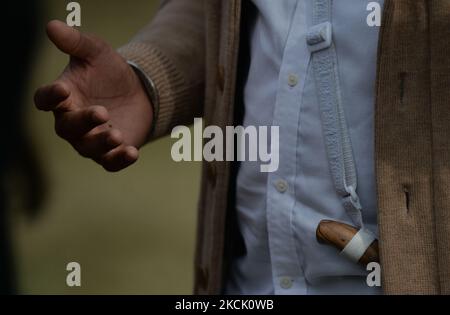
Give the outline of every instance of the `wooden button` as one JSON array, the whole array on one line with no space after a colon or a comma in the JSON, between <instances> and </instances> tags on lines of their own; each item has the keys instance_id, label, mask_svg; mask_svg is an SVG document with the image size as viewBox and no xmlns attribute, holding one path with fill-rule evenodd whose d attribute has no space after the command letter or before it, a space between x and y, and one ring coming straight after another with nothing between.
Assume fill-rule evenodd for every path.
<instances>
[{"instance_id":1,"label":"wooden button","mask_svg":"<svg viewBox=\"0 0 450 315\"><path fill-rule=\"evenodd\" d=\"M208 286L209 278L209 274L207 269L202 267L199 267L197 270L197 277L198 285L201 289L206 290Z\"/></svg>"},{"instance_id":2,"label":"wooden button","mask_svg":"<svg viewBox=\"0 0 450 315\"><path fill-rule=\"evenodd\" d=\"M225 71L223 66L221 65L219 65L217 71L217 85L218 89L222 92L224 91L225 77Z\"/></svg>"},{"instance_id":3,"label":"wooden button","mask_svg":"<svg viewBox=\"0 0 450 315\"><path fill-rule=\"evenodd\" d=\"M209 179L211 183L215 184L217 177L217 162L215 161L210 161L212 162L208 162L206 168L207 166L207 173L208 179Z\"/></svg>"}]
</instances>

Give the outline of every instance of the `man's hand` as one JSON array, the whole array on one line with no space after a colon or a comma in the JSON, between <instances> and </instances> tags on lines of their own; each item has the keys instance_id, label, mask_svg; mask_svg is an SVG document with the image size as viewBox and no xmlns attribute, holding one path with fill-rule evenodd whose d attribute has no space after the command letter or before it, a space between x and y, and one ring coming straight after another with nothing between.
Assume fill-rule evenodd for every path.
<instances>
[{"instance_id":1,"label":"man's hand","mask_svg":"<svg viewBox=\"0 0 450 315\"><path fill-rule=\"evenodd\" d=\"M38 89L35 95L35 103L38 109L46 111L53 111L55 118L55 128L58 135L68 141L82 156L90 158L100 164L108 171L118 171L134 163L138 158L138 148L144 144L152 123L152 107L142 84L134 71L118 53L104 41L96 37L83 34L59 21L51 21L47 27L47 34L51 41L63 52L70 55L70 62L59 78L50 85Z\"/></svg>"}]
</instances>

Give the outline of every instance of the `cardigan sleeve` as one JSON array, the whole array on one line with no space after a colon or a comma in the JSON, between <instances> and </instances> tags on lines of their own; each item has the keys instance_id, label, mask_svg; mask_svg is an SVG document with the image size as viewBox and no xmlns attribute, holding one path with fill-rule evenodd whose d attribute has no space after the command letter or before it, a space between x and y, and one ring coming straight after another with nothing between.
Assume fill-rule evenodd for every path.
<instances>
[{"instance_id":1,"label":"cardigan sleeve","mask_svg":"<svg viewBox=\"0 0 450 315\"><path fill-rule=\"evenodd\" d=\"M120 48L119 52L125 59L139 67L152 82L156 90L158 97L155 112L150 140L169 134L174 126L191 124L194 118L202 115L205 71L205 48L204 3L199 0L165 0L161 5L152 22L145 27L126 45Z\"/></svg>"}]
</instances>

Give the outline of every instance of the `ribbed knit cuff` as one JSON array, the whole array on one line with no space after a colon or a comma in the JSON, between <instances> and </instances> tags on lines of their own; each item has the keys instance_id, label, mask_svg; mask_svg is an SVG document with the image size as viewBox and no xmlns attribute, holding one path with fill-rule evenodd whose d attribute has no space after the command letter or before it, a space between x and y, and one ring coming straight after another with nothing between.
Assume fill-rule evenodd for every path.
<instances>
[{"instance_id":1,"label":"ribbed knit cuff","mask_svg":"<svg viewBox=\"0 0 450 315\"><path fill-rule=\"evenodd\" d=\"M170 60L161 52L157 48L145 43L139 42L133 42L117 50L125 59L137 65L153 82L157 90L159 103L159 107L153 120L152 133L149 137L149 139L157 138L166 135L177 121L183 120L184 116L189 116L187 109L182 107L189 99L188 88L183 77Z\"/></svg>"}]
</instances>

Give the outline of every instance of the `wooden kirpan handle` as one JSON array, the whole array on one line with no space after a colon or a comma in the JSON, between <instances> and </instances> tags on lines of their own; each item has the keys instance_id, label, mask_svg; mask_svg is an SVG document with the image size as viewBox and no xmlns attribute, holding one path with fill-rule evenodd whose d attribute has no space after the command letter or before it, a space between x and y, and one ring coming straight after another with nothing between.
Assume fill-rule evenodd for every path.
<instances>
[{"instance_id":1,"label":"wooden kirpan handle","mask_svg":"<svg viewBox=\"0 0 450 315\"><path fill-rule=\"evenodd\" d=\"M358 231L358 229L350 225L343 223L335 221L329 220L322 220L319 224L316 230L316 237L319 243L332 245L340 251L342 251ZM378 240L374 240L368 248L362 257L357 262L365 266L371 262L379 262L379 253Z\"/></svg>"}]
</instances>

